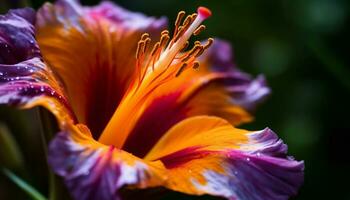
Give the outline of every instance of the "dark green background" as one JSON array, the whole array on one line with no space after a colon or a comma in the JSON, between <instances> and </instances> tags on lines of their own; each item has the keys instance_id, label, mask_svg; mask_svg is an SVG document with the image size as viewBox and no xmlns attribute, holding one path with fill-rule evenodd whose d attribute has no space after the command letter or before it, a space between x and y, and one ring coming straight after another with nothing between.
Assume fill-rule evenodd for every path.
<instances>
[{"instance_id":1,"label":"dark green background","mask_svg":"<svg viewBox=\"0 0 350 200\"><path fill-rule=\"evenodd\" d=\"M183 10L191 12L195 11L197 6L202 5L209 7L214 14L206 23L207 29L200 37L219 37L230 41L235 49L235 61L241 69L255 75L264 73L273 92L270 97L257 111L255 122L243 127L255 130L261 129L267 126L273 129L289 146L289 153L298 159L305 161L305 183L296 199L336 199L343 200L350 199L349 183L350 177L350 145L349 141L350 127L349 123L350 103L349 34L349 17L350 1L344 0L220 0L139 0L119 0L119 4L131 10L143 12L149 15L161 16L166 15L172 23L178 11ZM24 154L25 169L17 169L18 173L45 194L47 189L46 182L47 175L43 153L36 153L41 151L39 135L32 135L39 132L35 117L28 120L28 116L35 116L35 110L26 112L4 107L0 108L0 121L5 122L15 136ZM0 175L0 199L9 199L9 195L24 199L28 198L10 182ZM5 12L7 7L19 7L24 4L8 1L0 0L1 12ZM34 0L30 3L37 9L44 1ZM96 4L98 0L83 1L84 4ZM180 196L174 193L173 199Z\"/></svg>"}]
</instances>

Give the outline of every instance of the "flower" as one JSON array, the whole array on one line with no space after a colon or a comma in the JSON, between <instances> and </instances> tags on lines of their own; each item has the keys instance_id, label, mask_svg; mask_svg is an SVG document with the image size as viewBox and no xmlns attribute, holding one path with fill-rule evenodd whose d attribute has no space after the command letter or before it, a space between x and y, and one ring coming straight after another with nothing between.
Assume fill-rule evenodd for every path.
<instances>
[{"instance_id":1,"label":"flower","mask_svg":"<svg viewBox=\"0 0 350 200\"><path fill-rule=\"evenodd\" d=\"M95 7L84 7L72 0L59 0L54 4L46 4L36 13L30 9L12 10L0 17L0 103L26 108L42 105L55 115L61 130L50 143L48 159L53 171L63 177L73 197L80 200L98 199L105 200L121 198L119 192L122 187L134 188L162 187L193 195L208 194L233 199L285 199L295 194L302 183L304 163L287 156L287 147L269 128L259 131L247 131L233 127L252 120L251 111L270 92L262 76L255 79L237 69L232 62L230 46L222 40L210 38L205 42L196 41L191 49L187 48L189 36L198 34L206 27L200 24L212 14L207 8L199 7L197 13L185 17L185 12L180 12L176 21L173 36L166 29L167 19L150 17L128 11L109 2L104 2Z\"/></svg>"}]
</instances>

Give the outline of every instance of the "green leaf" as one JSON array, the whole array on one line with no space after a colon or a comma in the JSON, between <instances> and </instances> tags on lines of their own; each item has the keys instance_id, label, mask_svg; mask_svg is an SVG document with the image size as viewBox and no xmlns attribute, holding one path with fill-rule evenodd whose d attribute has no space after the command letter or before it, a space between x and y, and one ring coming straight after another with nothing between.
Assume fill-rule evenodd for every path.
<instances>
[{"instance_id":1,"label":"green leaf","mask_svg":"<svg viewBox=\"0 0 350 200\"><path fill-rule=\"evenodd\" d=\"M5 175L19 187L23 190L34 200L47 200L47 198L46 198L41 194L34 188L27 183L23 180L17 176L9 170L5 168L3 168L2 171Z\"/></svg>"},{"instance_id":2,"label":"green leaf","mask_svg":"<svg viewBox=\"0 0 350 200\"><path fill-rule=\"evenodd\" d=\"M8 129L4 124L0 123L0 164L8 168L13 169L19 169L23 167L23 157L19 147L16 141Z\"/></svg>"}]
</instances>

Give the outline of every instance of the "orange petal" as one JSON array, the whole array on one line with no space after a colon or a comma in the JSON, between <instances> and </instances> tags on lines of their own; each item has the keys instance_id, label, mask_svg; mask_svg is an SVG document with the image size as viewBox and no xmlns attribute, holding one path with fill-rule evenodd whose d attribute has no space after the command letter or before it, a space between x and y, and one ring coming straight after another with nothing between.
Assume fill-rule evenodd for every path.
<instances>
[{"instance_id":1,"label":"orange petal","mask_svg":"<svg viewBox=\"0 0 350 200\"><path fill-rule=\"evenodd\" d=\"M83 123L89 126L95 138L100 134L124 95L128 86L133 79L135 71L135 54L137 43L142 33L149 31L155 36L159 35L160 31L166 24L166 18L157 19L137 13L130 12L109 2L105 2L95 7L83 7L74 1L68 1L62 0L54 4L46 4L38 11L37 30L37 38L45 60L64 83L70 101L80 123Z\"/></svg>"},{"instance_id":2,"label":"orange petal","mask_svg":"<svg viewBox=\"0 0 350 200\"><path fill-rule=\"evenodd\" d=\"M266 129L262 131L252 132L233 128L229 123L222 119L214 117L202 116L187 119L181 122L169 130L154 147L144 159L148 161L161 160L167 168L167 173L168 179L165 186L170 189L190 194L198 195L207 194L224 197L231 199L255 199L259 200L268 199L287 199L291 196L296 194L298 189L303 181L303 172L304 166L303 162L299 162L292 159L286 155L287 151L286 145L270 130Z\"/></svg>"},{"instance_id":3,"label":"orange petal","mask_svg":"<svg viewBox=\"0 0 350 200\"><path fill-rule=\"evenodd\" d=\"M208 194L233 199L286 199L290 196L295 194L303 179L303 163L286 157L286 146L276 136L273 132L268 129L256 132L234 129L229 123L221 119L213 117L202 116L187 119L173 127L159 142L143 160L129 153L111 146L101 144L94 140L87 127L81 125L73 126L68 130L57 135L50 145L49 152L49 163L57 174L63 177L68 188L74 198L83 200L94 199L106 200L119 198L121 188L133 189L134 188L165 187L169 189L194 195Z\"/></svg>"},{"instance_id":4,"label":"orange petal","mask_svg":"<svg viewBox=\"0 0 350 200\"><path fill-rule=\"evenodd\" d=\"M231 54L231 49L216 50L227 44L219 40L215 40L213 45L208 49L208 53L204 54L198 71L189 69L183 72L178 77L170 76L169 80L157 84L156 82L139 95L130 94L130 98L125 98L119 108L119 113L115 115L114 122L109 122L119 129L118 135L125 134L127 138L122 148L142 158L147 152L168 129L180 121L189 117L204 115L218 116L227 120L234 125L238 125L253 120L250 112L254 110L256 104L260 102L268 95L270 90L266 85L263 77L253 79L248 75L241 72L234 68L231 57L224 57ZM116 145L115 141L122 141L116 138L115 134L111 134L114 139L106 139L102 142L108 142Z\"/></svg>"}]
</instances>

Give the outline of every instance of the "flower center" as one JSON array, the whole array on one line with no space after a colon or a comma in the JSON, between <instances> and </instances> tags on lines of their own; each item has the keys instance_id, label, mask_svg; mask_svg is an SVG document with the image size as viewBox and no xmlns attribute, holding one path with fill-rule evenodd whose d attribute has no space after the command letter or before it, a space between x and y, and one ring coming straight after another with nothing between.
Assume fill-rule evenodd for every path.
<instances>
[{"instance_id":1,"label":"flower center","mask_svg":"<svg viewBox=\"0 0 350 200\"><path fill-rule=\"evenodd\" d=\"M189 50L185 51L189 45L188 39L190 38L192 34L197 35L206 28L201 23L212 14L209 9L200 6L195 14L189 15L183 20L185 13L184 11L180 11L175 22L175 29L171 40L170 41L169 30L164 30L161 34L160 42L155 43L151 51L150 50L149 45L151 40L148 33L142 35L137 48L136 54L137 64L137 68L139 76L139 81L137 85L140 86L142 82L147 83L146 79L153 75L153 78L158 78L167 71L168 71L167 75L175 75L175 77L179 76L184 70L191 68L197 69L199 67L199 63L195 59L199 56L213 43L213 39L209 38L207 42L203 44L199 41L195 42L193 47ZM172 66L170 70L170 66Z\"/></svg>"},{"instance_id":2,"label":"flower center","mask_svg":"<svg viewBox=\"0 0 350 200\"><path fill-rule=\"evenodd\" d=\"M118 148L122 147L132 129L145 108L144 101L148 95L152 93L157 87L166 82L181 75L181 73L188 69L199 69L199 62L195 60L213 43L213 39L209 38L206 42L195 41L193 47L188 50L189 43L188 41L192 34L197 35L206 28L201 23L212 14L209 9L203 7L199 7L196 13L189 15L185 18L185 11L179 12L175 23L174 32L171 39L168 30L164 30L161 34L160 40L150 49L150 44L151 40L148 33L142 35L137 47L136 56L137 61L136 66L138 77L130 86L126 94L99 139L102 144L113 145Z\"/></svg>"}]
</instances>

